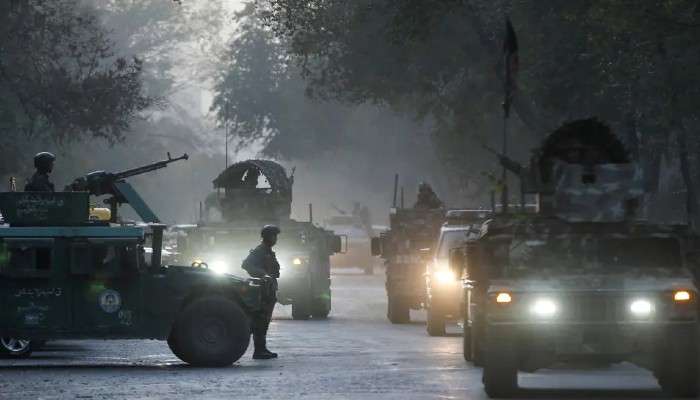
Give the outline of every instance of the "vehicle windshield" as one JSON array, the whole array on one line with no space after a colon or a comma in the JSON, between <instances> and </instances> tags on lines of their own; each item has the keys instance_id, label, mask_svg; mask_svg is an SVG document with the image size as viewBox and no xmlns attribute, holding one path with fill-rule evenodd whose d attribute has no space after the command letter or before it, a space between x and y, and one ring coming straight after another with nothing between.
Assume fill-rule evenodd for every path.
<instances>
[{"instance_id":1,"label":"vehicle windshield","mask_svg":"<svg viewBox=\"0 0 700 400\"><path fill-rule=\"evenodd\" d=\"M443 232L437 252L437 258L442 259L448 259L450 249L462 246L468 239L473 239L476 234L476 228L465 227L463 230L452 230Z\"/></svg>"},{"instance_id":2,"label":"vehicle windshield","mask_svg":"<svg viewBox=\"0 0 700 400\"><path fill-rule=\"evenodd\" d=\"M534 270L556 272L574 272L590 271L600 273L618 273L623 271L640 270L640 272L649 272L653 270L666 270L682 266L680 243L674 238L618 238L585 236L587 237L570 237L559 239L513 239L507 248L508 269L513 273L524 272ZM505 245L501 250L506 250Z\"/></svg>"}]
</instances>

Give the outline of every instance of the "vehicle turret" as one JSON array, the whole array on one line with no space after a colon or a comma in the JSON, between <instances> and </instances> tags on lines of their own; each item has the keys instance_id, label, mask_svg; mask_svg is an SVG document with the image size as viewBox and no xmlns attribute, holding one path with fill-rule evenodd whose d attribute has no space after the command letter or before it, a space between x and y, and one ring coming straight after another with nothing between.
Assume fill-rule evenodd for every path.
<instances>
[{"instance_id":1,"label":"vehicle turret","mask_svg":"<svg viewBox=\"0 0 700 400\"><path fill-rule=\"evenodd\" d=\"M529 165L523 166L507 157L496 152L500 162L504 167L519 177L525 194L536 195L537 211L542 214L555 216L568 221L617 222L634 219L643 193L641 170L637 164L631 161L623 145L608 126L594 118L567 122L556 130L545 139L540 147L534 150Z\"/></svg>"}]
</instances>

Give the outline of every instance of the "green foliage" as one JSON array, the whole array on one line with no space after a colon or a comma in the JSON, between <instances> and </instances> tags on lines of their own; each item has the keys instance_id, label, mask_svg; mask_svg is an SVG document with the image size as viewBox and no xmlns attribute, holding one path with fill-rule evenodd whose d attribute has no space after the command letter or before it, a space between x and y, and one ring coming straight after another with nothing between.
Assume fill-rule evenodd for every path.
<instances>
[{"instance_id":1,"label":"green foliage","mask_svg":"<svg viewBox=\"0 0 700 400\"><path fill-rule=\"evenodd\" d=\"M12 0L0 5L0 123L0 136L8 156L4 158L0 170L7 171L17 160L19 144L28 137L47 138L60 142L88 137L98 137L113 141L121 140L130 123L139 118L139 113L154 103L154 99L142 95L141 79L142 63L137 59L130 60L115 56L112 43L91 10L80 5L77 0L65 0L46 2L36 0L20 1Z\"/></svg>"}]
</instances>

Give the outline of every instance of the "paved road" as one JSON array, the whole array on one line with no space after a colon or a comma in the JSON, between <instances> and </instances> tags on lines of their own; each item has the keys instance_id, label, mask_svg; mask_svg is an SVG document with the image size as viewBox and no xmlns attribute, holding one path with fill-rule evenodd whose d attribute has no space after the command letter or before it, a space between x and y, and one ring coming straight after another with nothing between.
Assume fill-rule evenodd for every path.
<instances>
[{"instance_id":1,"label":"paved road","mask_svg":"<svg viewBox=\"0 0 700 400\"><path fill-rule=\"evenodd\" d=\"M45 351L36 353L31 359L14 361L0 360L0 399L167 399L402 399L485 399L481 384L481 370L465 364L461 355L461 337L430 338L425 332L422 313L413 312L413 318L421 322L398 326L389 324L385 318L385 297L382 273L367 277L357 272L338 272L333 277L333 315L328 321L292 321L288 307L279 307L271 328L270 347L281 354L281 359L269 361L253 361L249 353L232 367L220 369L199 369L186 366L173 356L164 342L135 340L129 341L66 341L50 343ZM539 388L523 390L523 398L648 398L661 397L655 382L649 373L628 365L617 365L609 368L580 371L559 370L521 376L520 384Z\"/></svg>"}]
</instances>

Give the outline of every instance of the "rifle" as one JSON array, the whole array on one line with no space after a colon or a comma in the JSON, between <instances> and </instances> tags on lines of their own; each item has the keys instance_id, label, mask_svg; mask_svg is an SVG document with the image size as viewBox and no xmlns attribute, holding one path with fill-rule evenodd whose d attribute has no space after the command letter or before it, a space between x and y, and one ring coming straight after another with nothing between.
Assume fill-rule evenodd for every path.
<instances>
[{"instance_id":1,"label":"rifle","mask_svg":"<svg viewBox=\"0 0 700 400\"><path fill-rule=\"evenodd\" d=\"M168 151L167 156L169 157L165 160L158 161L150 164L114 173L103 171L95 171L76 179L64 189L67 191L87 191L91 194L97 196L108 194L115 195L114 184L127 178L164 168L169 164L181 160L188 160L189 156L186 153L181 156L173 159Z\"/></svg>"}]
</instances>

